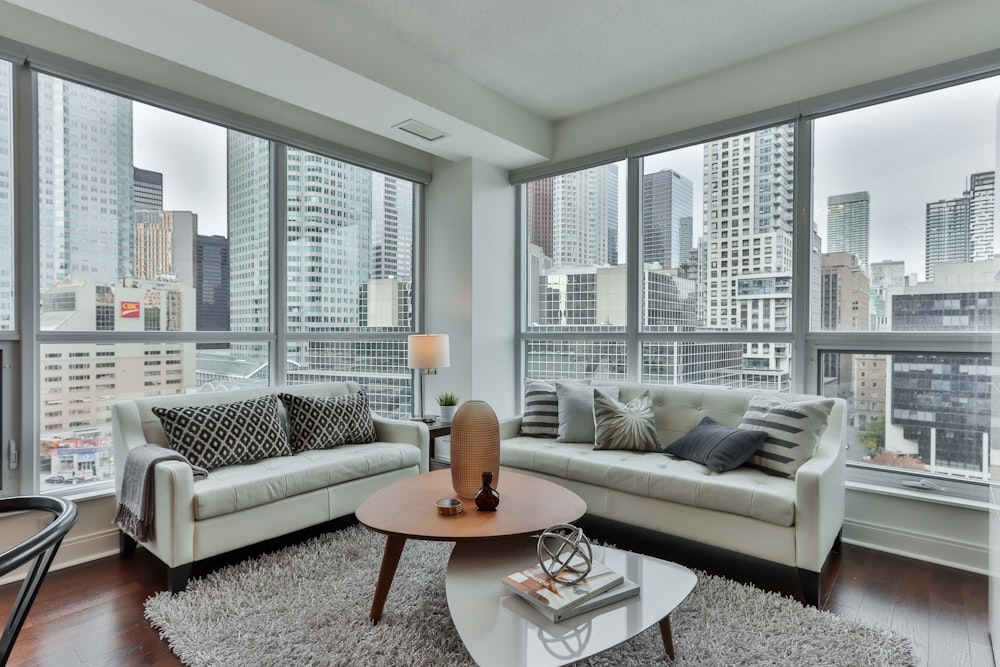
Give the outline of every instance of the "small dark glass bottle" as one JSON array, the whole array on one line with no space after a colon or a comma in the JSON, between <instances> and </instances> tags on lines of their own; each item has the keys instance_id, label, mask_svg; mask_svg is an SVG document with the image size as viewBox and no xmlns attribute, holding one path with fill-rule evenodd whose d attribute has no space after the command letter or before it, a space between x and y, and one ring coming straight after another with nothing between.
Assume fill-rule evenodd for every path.
<instances>
[{"instance_id":1,"label":"small dark glass bottle","mask_svg":"<svg viewBox=\"0 0 1000 667\"><path fill-rule=\"evenodd\" d=\"M493 472L486 471L482 473L482 479L483 483L482 487L478 492L475 498L475 501L478 511L496 511L499 503L499 494L496 489L492 487Z\"/></svg>"}]
</instances>

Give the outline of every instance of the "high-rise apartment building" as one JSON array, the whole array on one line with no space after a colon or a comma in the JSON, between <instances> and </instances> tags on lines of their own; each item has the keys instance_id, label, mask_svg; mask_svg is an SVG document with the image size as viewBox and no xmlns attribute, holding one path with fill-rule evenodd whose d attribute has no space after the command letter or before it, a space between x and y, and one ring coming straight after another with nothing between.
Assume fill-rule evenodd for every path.
<instances>
[{"instance_id":1,"label":"high-rise apartment building","mask_svg":"<svg viewBox=\"0 0 1000 667\"><path fill-rule=\"evenodd\" d=\"M557 267L593 266L617 263L617 252L612 259L610 238L617 238L617 198L618 182L617 165L612 164L557 176L552 179L552 252L553 265Z\"/></svg>"},{"instance_id":2,"label":"high-rise apartment building","mask_svg":"<svg viewBox=\"0 0 1000 667\"><path fill-rule=\"evenodd\" d=\"M686 260L691 249L693 236L693 184L689 179L673 170L663 170L642 176L641 239L641 257L644 264L658 264L662 268L677 268Z\"/></svg>"},{"instance_id":3,"label":"high-rise apartment building","mask_svg":"<svg viewBox=\"0 0 1000 667\"><path fill-rule=\"evenodd\" d=\"M528 235L529 242L539 247L545 256L551 258L553 253L552 244L552 191L554 178L543 178L528 183L526 187L526 207Z\"/></svg>"},{"instance_id":4,"label":"high-rise apartment building","mask_svg":"<svg viewBox=\"0 0 1000 667\"><path fill-rule=\"evenodd\" d=\"M821 275L821 331L867 331L869 326L869 280L859 258L847 252L823 253ZM849 388L853 378L852 354L827 353L822 355L824 381L838 383L840 390Z\"/></svg>"},{"instance_id":5,"label":"high-rise apartment building","mask_svg":"<svg viewBox=\"0 0 1000 667\"><path fill-rule=\"evenodd\" d=\"M196 282L197 229L198 215L188 211L137 210L132 214L135 221L134 240L134 277L141 280L174 280L193 288Z\"/></svg>"},{"instance_id":6,"label":"high-rise apartment building","mask_svg":"<svg viewBox=\"0 0 1000 667\"><path fill-rule=\"evenodd\" d=\"M871 282L870 286L871 294L871 322L869 328L873 331L881 331L888 330L888 317L886 307L888 296L892 290L899 290L907 284L908 279L904 261L886 260L878 262L873 262L870 266Z\"/></svg>"},{"instance_id":7,"label":"high-rise apartment building","mask_svg":"<svg viewBox=\"0 0 1000 667\"><path fill-rule=\"evenodd\" d=\"M163 173L133 167L133 210L163 210Z\"/></svg>"},{"instance_id":8,"label":"high-rise apartment building","mask_svg":"<svg viewBox=\"0 0 1000 667\"><path fill-rule=\"evenodd\" d=\"M971 174L967 188L959 198L928 203L926 207L925 251L925 274L928 281L934 280L936 266L945 263L959 263L987 261L994 257L995 221L995 171Z\"/></svg>"},{"instance_id":9,"label":"high-rise apartment building","mask_svg":"<svg viewBox=\"0 0 1000 667\"><path fill-rule=\"evenodd\" d=\"M992 260L996 251L994 247L995 239L995 171L971 174L969 183L969 187L966 193L969 199L970 255L970 261L976 262Z\"/></svg>"},{"instance_id":10,"label":"high-rise apartment building","mask_svg":"<svg viewBox=\"0 0 1000 667\"><path fill-rule=\"evenodd\" d=\"M699 276L704 287L700 290L707 302L704 326L711 330L788 331L790 326L792 258L792 205L794 134L791 126L783 125L710 142L704 145L705 214L703 238L707 247ZM745 347L741 374L743 386L787 389L790 382L789 354L786 345L749 345Z\"/></svg>"},{"instance_id":11,"label":"high-rise apartment building","mask_svg":"<svg viewBox=\"0 0 1000 667\"><path fill-rule=\"evenodd\" d=\"M869 235L870 231L869 214L870 200L868 191L829 196L827 210L827 253L848 253L857 257L864 270L869 266Z\"/></svg>"}]
</instances>

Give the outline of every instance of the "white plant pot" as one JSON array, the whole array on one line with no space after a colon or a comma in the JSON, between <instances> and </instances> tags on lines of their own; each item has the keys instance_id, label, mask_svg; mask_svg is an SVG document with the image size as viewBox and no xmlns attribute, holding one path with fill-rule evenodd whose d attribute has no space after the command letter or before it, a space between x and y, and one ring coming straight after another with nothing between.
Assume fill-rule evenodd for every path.
<instances>
[{"instance_id":1,"label":"white plant pot","mask_svg":"<svg viewBox=\"0 0 1000 667\"><path fill-rule=\"evenodd\" d=\"M440 412L440 421L447 423L451 423L453 420L458 406L439 406Z\"/></svg>"}]
</instances>

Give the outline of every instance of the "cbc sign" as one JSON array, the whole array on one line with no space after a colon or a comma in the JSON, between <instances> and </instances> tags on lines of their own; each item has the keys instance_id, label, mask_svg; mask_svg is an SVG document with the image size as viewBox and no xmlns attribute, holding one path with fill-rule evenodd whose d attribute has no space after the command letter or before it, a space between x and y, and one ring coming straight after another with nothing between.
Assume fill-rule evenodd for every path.
<instances>
[{"instance_id":1,"label":"cbc sign","mask_svg":"<svg viewBox=\"0 0 1000 667\"><path fill-rule=\"evenodd\" d=\"M120 317L125 318L136 318L140 317L140 302L136 301L122 301L120 304Z\"/></svg>"}]
</instances>

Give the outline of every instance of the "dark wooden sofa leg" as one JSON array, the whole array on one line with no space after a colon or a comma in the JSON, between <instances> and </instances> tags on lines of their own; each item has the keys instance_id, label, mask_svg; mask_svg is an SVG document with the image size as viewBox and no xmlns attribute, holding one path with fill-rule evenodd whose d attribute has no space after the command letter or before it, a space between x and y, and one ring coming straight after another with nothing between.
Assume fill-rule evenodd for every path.
<instances>
[{"instance_id":1,"label":"dark wooden sofa leg","mask_svg":"<svg viewBox=\"0 0 1000 667\"><path fill-rule=\"evenodd\" d=\"M819 608L821 588L821 574L800 568L798 570L804 598L807 605Z\"/></svg>"},{"instance_id":2,"label":"dark wooden sofa leg","mask_svg":"<svg viewBox=\"0 0 1000 667\"><path fill-rule=\"evenodd\" d=\"M171 594L175 594L185 590L192 566L192 562L175 567L168 568L168 589Z\"/></svg>"},{"instance_id":3,"label":"dark wooden sofa leg","mask_svg":"<svg viewBox=\"0 0 1000 667\"><path fill-rule=\"evenodd\" d=\"M842 528L838 533L833 544L831 548L831 553L840 554L842 549Z\"/></svg>"},{"instance_id":4,"label":"dark wooden sofa leg","mask_svg":"<svg viewBox=\"0 0 1000 667\"><path fill-rule=\"evenodd\" d=\"M134 556L137 545L137 543L133 538L123 531L119 530L120 554L120 558L130 558Z\"/></svg>"}]
</instances>

